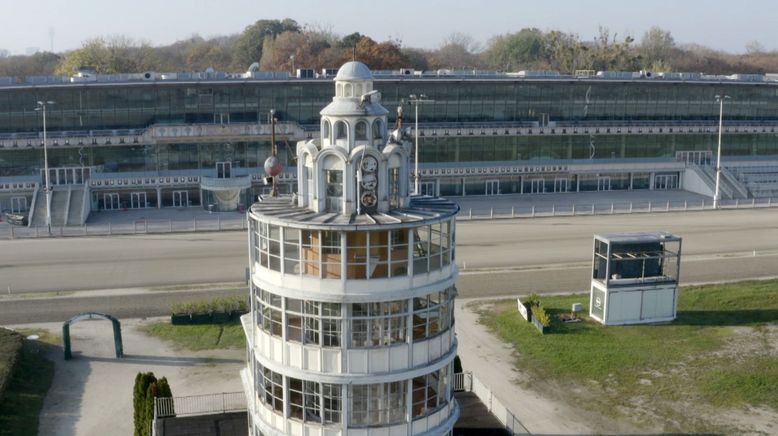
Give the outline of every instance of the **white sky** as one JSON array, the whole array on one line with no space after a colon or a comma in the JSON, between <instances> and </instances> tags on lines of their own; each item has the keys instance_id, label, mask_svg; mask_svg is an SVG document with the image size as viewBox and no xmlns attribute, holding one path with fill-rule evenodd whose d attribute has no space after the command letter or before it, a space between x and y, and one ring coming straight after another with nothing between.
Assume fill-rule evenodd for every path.
<instances>
[{"instance_id":1,"label":"white sky","mask_svg":"<svg viewBox=\"0 0 778 436\"><path fill-rule=\"evenodd\" d=\"M54 34L54 48L57 52L78 47L83 40L97 36L120 34L148 41L154 45L168 44L196 33L206 37L240 32L246 26L259 19L293 18L300 23L316 24L342 35L357 31L378 40L397 38L406 46L432 48L439 46L445 37L455 31L469 34L484 45L492 35L517 31L525 26L578 33L584 40L594 37L601 24L619 35L630 34L638 38L654 24L671 31L678 43L693 42L732 52L743 52L749 42L758 41L767 49L778 50L778 4L773 0L588 0L486 0L465 2L461 0L400 0L379 2L367 0L221 0L0 0L0 47L22 55L30 47L50 49L50 29Z\"/></svg>"}]
</instances>

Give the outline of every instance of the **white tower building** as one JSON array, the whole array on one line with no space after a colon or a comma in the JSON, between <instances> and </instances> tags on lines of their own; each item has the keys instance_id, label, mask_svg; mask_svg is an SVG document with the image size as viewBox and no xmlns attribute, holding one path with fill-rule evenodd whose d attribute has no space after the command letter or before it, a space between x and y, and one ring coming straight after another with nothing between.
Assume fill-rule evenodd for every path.
<instances>
[{"instance_id":1,"label":"white tower building","mask_svg":"<svg viewBox=\"0 0 778 436\"><path fill-rule=\"evenodd\" d=\"M335 79L336 94L331 103L321 111L321 140L301 141L297 146L299 188L296 197L264 198L249 209L250 226L251 313L242 319L247 338L247 365L241 375L248 401L250 435L450 435L460 410L452 395L453 363L457 349L453 316L457 270L454 259L455 216L459 206L440 198L409 196L409 144L402 140L400 129L387 132L387 110L380 105L381 95L373 90L372 74L364 64L350 61L341 67Z\"/></svg>"}]
</instances>

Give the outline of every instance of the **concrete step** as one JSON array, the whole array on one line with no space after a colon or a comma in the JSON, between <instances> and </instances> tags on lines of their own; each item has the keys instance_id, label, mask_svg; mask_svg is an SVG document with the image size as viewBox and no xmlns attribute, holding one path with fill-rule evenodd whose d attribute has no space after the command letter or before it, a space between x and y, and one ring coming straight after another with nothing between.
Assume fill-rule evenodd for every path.
<instances>
[{"instance_id":1,"label":"concrete step","mask_svg":"<svg viewBox=\"0 0 778 436\"><path fill-rule=\"evenodd\" d=\"M68 212L67 223L68 226L79 226L83 224L81 221L81 211L83 206L83 202L84 188L73 188L71 196L70 208Z\"/></svg>"}]
</instances>

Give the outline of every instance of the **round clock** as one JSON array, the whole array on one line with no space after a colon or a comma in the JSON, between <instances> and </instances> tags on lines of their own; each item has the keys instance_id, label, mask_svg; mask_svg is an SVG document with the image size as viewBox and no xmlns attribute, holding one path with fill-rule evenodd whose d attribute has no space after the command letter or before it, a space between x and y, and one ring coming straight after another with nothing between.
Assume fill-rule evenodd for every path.
<instances>
[{"instance_id":1,"label":"round clock","mask_svg":"<svg viewBox=\"0 0 778 436\"><path fill-rule=\"evenodd\" d=\"M376 158L368 155L364 157L361 161L361 166L362 170L366 172L371 173L376 171L378 166L378 162Z\"/></svg>"},{"instance_id":2,"label":"round clock","mask_svg":"<svg viewBox=\"0 0 778 436\"><path fill-rule=\"evenodd\" d=\"M377 179L375 175L376 174L368 173L363 175L362 174L361 187L366 190L375 190L377 183Z\"/></svg>"},{"instance_id":3,"label":"round clock","mask_svg":"<svg viewBox=\"0 0 778 436\"><path fill-rule=\"evenodd\" d=\"M361 202L363 206L367 207L371 207L375 206L377 202L377 198L375 194L372 192L366 192L362 194L361 198Z\"/></svg>"}]
</instances>

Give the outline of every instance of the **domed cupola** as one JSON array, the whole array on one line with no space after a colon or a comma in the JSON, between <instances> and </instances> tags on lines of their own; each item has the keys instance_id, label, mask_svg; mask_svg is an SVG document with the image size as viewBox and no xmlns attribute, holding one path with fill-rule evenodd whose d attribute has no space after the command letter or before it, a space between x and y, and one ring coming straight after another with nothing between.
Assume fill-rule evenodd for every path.
<instances>
[{"instance_id":1,"label":"domed cupola","mask_svg":"<svg viewBox=\"0 0 778 436\"><path fill-rule=\"evenodd\" d=\"M338 146L350 151L360 145L373 145L377 146L385 143L386 133L386 116L388 112L381 104L381 96L379 92L373 89L373 77L368 67L361 62L353 61L345 64L340 68L335 78L336 86L336 92L332 102L321 111L322 147Z\"/></svg>"},{"instance_id":2,"label":"domed cupola","mask_svg":"<svg viewBox=\"0 0 778 436\"><path fill-rule=\"evenodd\" d=\"M321 111L321 139L314 139L298 143L298 205L319 212L332 212L345 215L377 214L408 205L410 199L407 187L409 160L408 144L399 139L399 132L390 140L387 130L387 116L389 112L381 105L381 94L373 88L373 75L365 64L356 61L344 64L339 70L335 78L336 90L332 102Z\"/></svg>"}]
</instances>

